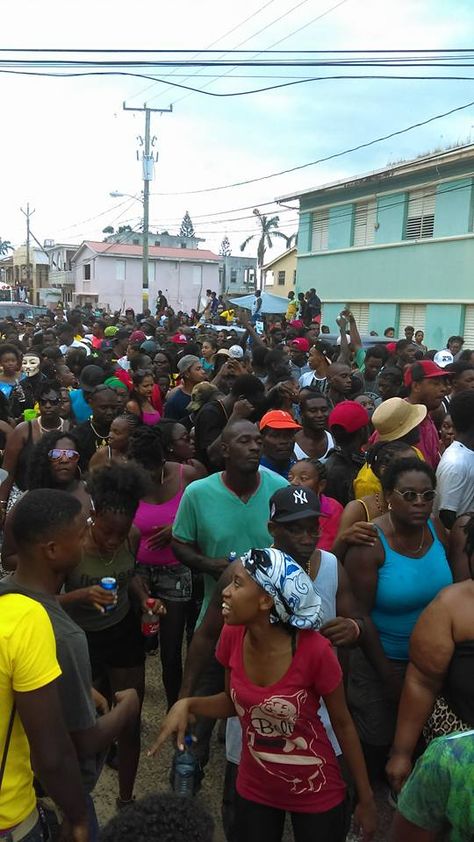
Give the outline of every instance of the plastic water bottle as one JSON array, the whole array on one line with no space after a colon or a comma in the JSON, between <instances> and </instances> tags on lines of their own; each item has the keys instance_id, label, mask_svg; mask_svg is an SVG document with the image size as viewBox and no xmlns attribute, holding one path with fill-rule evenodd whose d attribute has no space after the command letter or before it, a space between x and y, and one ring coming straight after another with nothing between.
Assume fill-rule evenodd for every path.
<instances>
[{"instance_id":1,"label":"plastic water bottle","mask_svg":"<svg viewBox=\"0 0 474 842\"><path fill-rule=\"evenodd\" d=\"M146 611L142 617L141 629L144 640L145 651L147 654L154 653L158 650L159 640L160 621L159 616L153 613L155 601L152 597L146 600Z\"/></svg>"},{"instance_id":2,"label":"plastic water bottle","mask_svg":"<svg viewBox=\"0 0 474 842\"><path fill-rule=\"evenodd\" d=\"M115 578L111 577L103 577L100 582L101 587L108 592L113 594L115 598L114 602L105 606L105 611L111 611L116 608L117 596L117 582Z\"/></svg>"},{"instance_id":3,"label":"plastic water bottle","mask_svg":"<svg viewBox=\"0 0 474 842\"><path fill-rule=\"evenodd\" d=\"M183 751L176 750L173 763L173 781L172 788L176 794L185 797L192 797L196 791L199 772L199 764L197 759L191 751L192 741L191 736L187 735L185 738L185 746Z\"/></svg>"}]
</instances>

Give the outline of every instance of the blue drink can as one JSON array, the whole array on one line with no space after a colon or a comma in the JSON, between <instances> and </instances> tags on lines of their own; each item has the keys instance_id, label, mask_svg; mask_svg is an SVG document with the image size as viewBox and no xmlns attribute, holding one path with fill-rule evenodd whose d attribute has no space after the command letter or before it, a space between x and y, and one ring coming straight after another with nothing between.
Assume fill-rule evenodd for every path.
<instances>
[{"instance_id":1,"label":"blue drink can","mask_svg":"<svg viewBox=\"0 0 474 842\"><path fill-rule=\"evenodd\" d=\"M228 560L230 564L231 563L234 562L237 558L237 554L235 551L231 551L228 556Z\"/></svg>"},{"instance_id":2,"label":"blue drink can","mask_svg":"<svg viewBox=\"0 0 474 842\"><path fill-rule=\"evenodd\" d=\"M117 580L113 577L102 577L100 584L103 589L113 594L116 600L112 604L105 606L105 610L108 611L114 610L116 606L117 592Z\"/></svg>"}]
</instances>

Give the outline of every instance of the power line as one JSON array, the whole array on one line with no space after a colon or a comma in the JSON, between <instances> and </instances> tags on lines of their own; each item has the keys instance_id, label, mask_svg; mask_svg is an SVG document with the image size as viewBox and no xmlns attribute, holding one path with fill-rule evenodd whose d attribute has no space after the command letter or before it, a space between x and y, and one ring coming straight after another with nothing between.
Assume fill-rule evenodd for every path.
<instances>
[{"instance_id":1,"label":"power line","mask_svg":"<svg viewBox=\"0 0 474 842\"><path fill-rule=\"evenodd\" d=\"M255 17L269 6L277 0L268 0L264 4L241 22L226 32L208 46L205 50L201 50L195 53L193 57L197 58L201 53L210 51L210 49L220 41L237 30L242 26ZM155 83L135 93L134 96L138 96L154 87ZM186 76L184 82L193 77L196 73ZM162 97L170 87L169 85L166 89L160 93Z\"/></svg>"},{"instance_id":2,"label":"power line","mask_svg":"<svg viewBox=\"0 0 474 842\"><path fill-rule=\"evenodd\" d=\"M300 0L297 4L289 9L289 10L256 32L255 32L237 45L238 48L252 40L263 32L283 19L297 9L306 4L309 0ZM191 92L189 92L173 102L175 105L182 101L189 96ZM231 68L222 74L218 75L214 81L216 81L231 72ZM213 83L213 79L203 86L207 87ZM347 0L340 0L340 2L347 2ZM256 53L256 56L260 55L262 53ZM224 53L225 56L227 53Z\"/></svg>"}]
</instances>

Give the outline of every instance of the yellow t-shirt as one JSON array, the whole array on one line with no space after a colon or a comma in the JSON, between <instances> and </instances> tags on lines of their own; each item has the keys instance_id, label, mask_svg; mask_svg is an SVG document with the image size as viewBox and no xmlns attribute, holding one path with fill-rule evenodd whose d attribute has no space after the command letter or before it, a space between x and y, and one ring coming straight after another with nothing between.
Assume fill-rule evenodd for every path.
<instances>
[{"instance_id":1,"label":"yellow t-shirt","mask_svg":"<svg viewBox=\"0 0 474 842\"><path fill-rule=\"evenodd\" d=\"M56 644L53 630L47 613L41 604L27 597L17 594L8 594L0 597L0 759L3 755L7 732L14 701L14 692L29 692L37 690L55 680L61 673L56 657ZM20 717L16 714L8 752L5 771L0 794L0 831L21 823L35 809L36 797L33 788L33 774L31 769L29 744Z\"/></svg>"},{"instance_id":2,"label":"yellow t-shirt","mask_svg":"<svg viewBox=\"0 0 474 842\"><path fill-rule=\"evenodd\" d=\"M296 317L297 312L298 308L298 304L295 300L291 300L288 305L286 313L286 319L287 321L291 321L295 319Z\"/></svg>"}]
</instances>

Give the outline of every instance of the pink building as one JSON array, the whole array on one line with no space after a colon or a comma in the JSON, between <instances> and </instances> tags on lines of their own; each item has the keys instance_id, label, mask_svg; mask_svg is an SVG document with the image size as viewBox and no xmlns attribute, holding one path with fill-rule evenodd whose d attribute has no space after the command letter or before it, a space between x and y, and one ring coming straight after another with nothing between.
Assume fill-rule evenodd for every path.
<instances>
[{"instance_id":1,"label":"pink building","mask_svg":"<svg viewBox=\"0 0 474 842\"><path fill-rule=\"evenodd\" d=\"M72 272L75 290L74 295L76 304L90 303L107 307L112 311L118 310L125 306L131 307L137 312L148 306L154 312L158 290L162 290L173 310L189 312L193 308L199 309L201 300L207 289L218 292L219 286L219 257L208 250L149 246L149 289L142 289L142 247L138 245L90 241L84 241L76 252L72 260Z\"/></svg>"}]
</instances>

